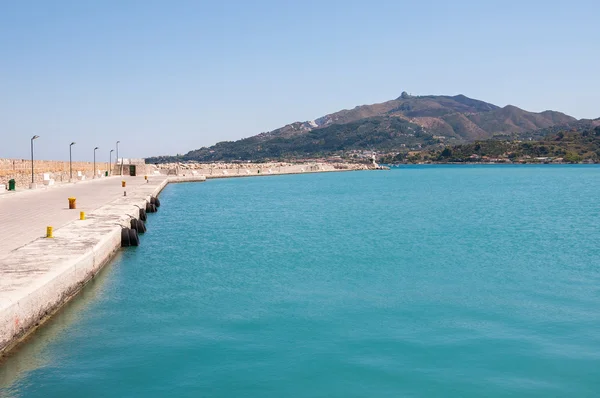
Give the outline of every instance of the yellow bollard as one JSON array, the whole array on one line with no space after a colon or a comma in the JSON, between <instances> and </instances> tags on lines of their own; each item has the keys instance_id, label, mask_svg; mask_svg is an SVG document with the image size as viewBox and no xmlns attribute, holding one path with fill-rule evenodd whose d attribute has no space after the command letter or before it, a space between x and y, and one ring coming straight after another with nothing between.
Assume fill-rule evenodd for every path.
<instances>
[{"instance_id":1,"label":"yellow bollard","mask_svg":"<svg viewBox=\"0 0 600 398\"><path fill-rule=\"evenodd\" d=\"M148 178L148 176L146 175L144 177L146 181Z\"/></svg>"},{"instance_id":2,"label":"yellow bollard","mask_svg":"<svg viewBox=\"0 0 600 398\"><path fill-rule=\"evenodd\" d=\"M85 212L81 211L80 214L80 220L85 220Z\"/></svg>"},{"instance_id":3,"label":"yellow bollard","mask_svg":"<svg viewBox=\"0 0 600 398\"><path fill-rule=\"evenodd\" d=\"M53 227L51 226L47 226L47 231L46 238L53 238Z\"/></svg>"},{"instance_id":4,"label":"yellow bollard","mask_svg":"<svg viewBox=\"0 0 600 398\"><path fill-rule=\"evenodd\" d=\"M69 197L68 199L69 205L69 209L76 209L76 198L72 197Z\"/></svg>"},{"instance_id":5,"label":"yellow bollard","mask_svg":"<svg viewBox=\"0 0 600 398\"><path fill-rule=\"evenodd\" d=\"M122 182L122 187L126 187L126 182L124 179Z\"/></svg>"}]
</instances>

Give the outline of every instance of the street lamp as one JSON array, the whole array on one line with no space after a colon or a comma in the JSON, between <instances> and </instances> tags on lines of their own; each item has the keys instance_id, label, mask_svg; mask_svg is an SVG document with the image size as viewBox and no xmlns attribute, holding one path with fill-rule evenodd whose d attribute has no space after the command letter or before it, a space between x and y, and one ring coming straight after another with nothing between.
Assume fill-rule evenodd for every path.
<instances>
[{"instance_id":1,"label":"street lamp","mask_svg":"<svg viewBox=\"0 0 600 398\"><path fill-rule=\"evenodd\" d=\"M112 154L114 151L114 149L111 149L109 155L109 175L112 175Z\"/></svg>"},{"instance_id":2,"label":"street lamp","mask_svg":"<svg viewBox=\"0 0 600 398\"><path fill-rule=\"evenodd\" d=\"M94 174L93 178L96 178L97 174L96 173L96 150L100 148L99 147L95 147L94 150L94 163L93 161L94 167Z\"/></svg>"},{"instance_id":3,"label":"street lamp","mask_svg":"<svg viewBox=\"0 0 600 398\"><path fill-rule=\"evenodd\" d=\"M38 135L34 135L31 139L31 162L32 176L32 180L31 185L32 183L32 189L34 186L34 147L33 141L39 137Z\"/></svg>"},{"instance_id":4,"label":"street lamp","mask_svg":"<svg viewBox=\"0 0 600 398\"><path fill-rule=\"evenodd\" d=\"M119 156L118 149L120 141L116 141L116 159L117 165L118 167L119 160ZM120 173L121 175L122 171L122 169Z\"/></svg>"},{"instance_id":5,"label":"street lamp","mask_svg":"<svg viewBox=\"0 0 600 398\"><path fill-rule=\"evenodd\" d=\"M72 146L76 144L76 142L72 142L70 145L69 151L70 161L70 180L72 180L73 179L72 174Z\"/></svg>"}]
</instances>

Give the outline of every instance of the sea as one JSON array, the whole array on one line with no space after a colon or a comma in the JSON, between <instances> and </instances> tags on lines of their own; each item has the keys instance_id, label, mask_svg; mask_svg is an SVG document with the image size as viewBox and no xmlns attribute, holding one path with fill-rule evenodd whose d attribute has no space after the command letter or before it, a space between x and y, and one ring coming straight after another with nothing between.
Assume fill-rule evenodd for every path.
<instances>
[{"instance_id":1,"label":"sea","mask_svg":"<svg viewBox=\"0 0 600 398\"><path fill-rule=\"evenodd\" d=\"M224 179L198 183L171 184L162 192L159 212L149 216L140 247L125 249L73 300L0 364L0 397L596 397L600 396L600 167L589 165L503 165L441 166L400 166L388 171L367 171Z\"/></svg>"}]
</instances>

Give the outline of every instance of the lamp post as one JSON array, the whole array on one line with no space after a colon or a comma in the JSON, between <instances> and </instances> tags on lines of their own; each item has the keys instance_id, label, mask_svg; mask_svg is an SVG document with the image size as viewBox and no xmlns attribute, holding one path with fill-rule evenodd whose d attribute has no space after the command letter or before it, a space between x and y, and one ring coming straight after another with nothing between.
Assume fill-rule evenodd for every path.
<instances>
[{"instance_id":1,"label":"lamp post","mask_svg":"<svg viewBox=\"0 0 600 398\"><path fill-rule=\"evenodd\" d=\"M94 150L94 162L93 160L94 168L94 174L93 178L96 178L97 177L96 170L96 150L100 148L99 147L95 147Z\"/></svg>"},{"instance_id":2,"label":"lamp post","mask_svg":"<svg viewBox=\"0 0 600 398\"><path fill-rule=\"evenodd\" d=\"M119 166L119 142L120 142L122 141L117 141L117 166ZM123 174L123 170L122 167L119 173L121 175Z\"/></svg>"},{"instance_id":3,"label":"lamp post","mask_svg":"<svg viewBox=\"0 0 600 398\"><path fill-rule=\"evenodd\" d=\"M31 164L32 176L32 180L31 184L32 184L31 188L35 188L34 183L34 145L33 141L39 137L38 135L34 135L31 139Z\"/></svg>"},{"instance_id":4,"label":"lamp post","mask_svg":"<svg viewBox=\"0 0 600 398\"><path fill-rule=\"evenodd\" d=\"M115 152L113 151L115 150L111 149L109 155L109 175L112 175L112 152Z\"/></svg>"},{"instance_id":5,"label":"lamp post","mask_svg":"<svg viewBox=\"0 0 600 398\"><path fill-rule=\"evenodd\" d=\"M76 142L72 142L70 145L69 150L70 162L69 160L70 166L70 180L72 180L73 179L72 174L72 146L76 144Z\"/></svg>"}]
</instances>

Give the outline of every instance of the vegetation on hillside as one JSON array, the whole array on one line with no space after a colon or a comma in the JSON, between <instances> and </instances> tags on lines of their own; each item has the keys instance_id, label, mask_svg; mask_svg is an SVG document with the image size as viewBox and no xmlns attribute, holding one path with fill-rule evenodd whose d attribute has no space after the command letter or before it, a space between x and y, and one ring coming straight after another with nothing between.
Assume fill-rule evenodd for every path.
<instances>
[{"instance_id":1,"label":"vegetation on hillside","mask_svg":"<svg viewBox=\"0 0 600 398\"><path fill-rule=\"evenodd\" d=\"M265 141L258 136L248 138L233 142L221 142L209 148L202 148L178 157L177 161L193 160L198 161L223 161L285 159L319 157L350 150L373 149L387 151L396 148L424 145L432 145L438 142L431 134L426 134L420 126L399 118L377 117L344 124L333 124L327 127L313 130L303 134L286 137L274 137ZM147 163L155 163L175 160L170 157L147 158Z\"/></svg>"},{"instance_id":2,"label":"vegetation on hillside","mask_svg":"<svg viewBox=\"0 0 600 398\"><path fill-rule=\"evenodd\" d=\"M444 149L415 152L403 152L382 157L380 161L384 163L405 163L438 162L458 163L473 162L564 162L568 163L587 162L600 162L600 126L574 131L561 131L550 134L538 141L507 140L486 140L465 144L445 147Z\"/></svg>"}]
</instances>

